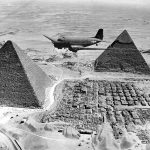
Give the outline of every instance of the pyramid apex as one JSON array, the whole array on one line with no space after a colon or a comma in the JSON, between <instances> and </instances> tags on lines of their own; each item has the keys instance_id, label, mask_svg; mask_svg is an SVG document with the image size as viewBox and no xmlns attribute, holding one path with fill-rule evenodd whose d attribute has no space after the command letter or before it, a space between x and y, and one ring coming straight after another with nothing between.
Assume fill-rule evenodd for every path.
<instances>
[{"instance_id":1,"label":"pyramid apex","mask_svg":"<svg viewBox=\"0 0 150 150\"><path fill-rule=\"evenodd\" d=\"M123 32L127 32L126 28Z\"/></svg>"},{"instance_id":2,"label":"pyramid apex","mask_svg":"<svg viewBox=\"0 0 150 150\"><path fill-rule=\"evenodd\" d=\"M120 43L126 43L124 44L134 43L127 30L124 30L116 39L115 41L118 41Z\"/></svg>"},{"instance_id":3,"label":"pyramid apex","mask_svg":"<svg viewBox=\"0 0 150 150\"><path fill-rule=\"evenodd\" d=\"M16 49L19 49L19 52L21 50L18 46L17 44L10 40L9 40L5 42L1 48L1 52L3 49L3 51L7 50L5 51L14 51L14 49L17 53L18 50Z\"/></svg>"},{"instance_id":4,"label":"pyramid apex","mask_svg":"<svg viewBox=\"0 0 150 150\"><path fill-rule=\"evenodd\" d=\"M6 41L2 47L2 48L6 46L13 46L13 44L16 44L10 40L9 40L7 41Z\"/></svg>"},{"instance_id":5,"label":"pyramid apex","mask_svg":"<svg viewBox=\"0 0 150 150\"><path fill-rule=\"evenodd\" d=\"M128 34L130 36L127 30L126 29L124 30L123 31L121 34Z\"/></svg>"},{"instance_id":6,"label":"pyramid apex","mask_svg":"<svg viewBox=\"0 0 150 150\"><path fill-rule=\"evenodd\" d=\"M10 40L9 40L7 41L6 41L4 45L6 44L10 44L14 43Z\"/></svg>"}]
</instances>

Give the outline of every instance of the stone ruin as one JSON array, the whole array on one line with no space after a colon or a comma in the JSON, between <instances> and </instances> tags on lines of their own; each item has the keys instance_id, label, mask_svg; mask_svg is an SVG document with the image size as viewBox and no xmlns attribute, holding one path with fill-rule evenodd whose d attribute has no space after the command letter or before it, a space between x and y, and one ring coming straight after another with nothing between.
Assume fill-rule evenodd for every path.
<instances>
[{"instance_id":1,"label":"stone ruin","mask_svg":"<svg viewBox=\"0 0 150 150\"><path fill-rule=\"evenodd\" d=\"M46 92L45 94L46 88L48 88L52 84L52 80L43 72L41 68L36 65L16 44L10 41L7 41L0 50L0 105L4 106L17 107L42 107L44 103L46 96Z\"/></svg>"},{"instance_id":2,"label":"stone ruin","mask_svg":"<svg viewBox=\"0 0 150 150\"><path fill-rule=\"evenodd\" d=\"M112 72L127 72L143 74L150 74L150 70L146 62L137 48L134 43L130 36L126 30L124 30L116 39L95 61L94 66L94 70L97 72L103 72L107 71Z\"/></svg>"}]
</instances>

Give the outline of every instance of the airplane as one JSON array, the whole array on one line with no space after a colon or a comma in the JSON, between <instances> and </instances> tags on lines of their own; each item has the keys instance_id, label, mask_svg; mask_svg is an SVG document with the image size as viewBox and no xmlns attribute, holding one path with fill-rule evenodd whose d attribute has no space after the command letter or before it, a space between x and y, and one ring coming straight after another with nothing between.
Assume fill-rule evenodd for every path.
<instances>
[{"instance_id":1,"label":"airplane","mask_svg":"<svg viewBox=\"0 0 150 150\"><path fill-rule=\"evenodd\" d=\"M55 37L50 37L46 35L42 35L45 37L50 40L53 44L55 48L62 49L62 48L67 49L71 51L76 53L79 50L85 49L84 48L95 44L98 45L98 43L103 42L103 29L99 29L97 33L94 37L81 37L75 36L77 37L71 36L66 36L61 34Z\"/></svg>"}]
</instances>

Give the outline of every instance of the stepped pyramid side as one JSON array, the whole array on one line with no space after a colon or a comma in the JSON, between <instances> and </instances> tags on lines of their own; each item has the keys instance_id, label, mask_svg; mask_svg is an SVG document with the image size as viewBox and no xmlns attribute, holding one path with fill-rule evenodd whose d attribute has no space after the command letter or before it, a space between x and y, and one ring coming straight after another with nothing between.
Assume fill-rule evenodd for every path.
<instances>
[{"instance_id":1,"label":"stepped pyramid side","mask_svg":"<svg viewBox=\"0 0 150 150\"><path fill-rule=\"evenodd\" d=\"M94 70L97 72L105 71L124 72L139 73L146 74L150 74L150 70L148 66L143 57L135 45L133 41L130 36L126 30L124 30L110 46L95 60L94 66Z\"/></svg>"},{"instance_id":2,"label":"stepped pyramid side","mask_svg":"<svg viewBox=\"0 0 150 150\"><path fill-rule=\"evenodd\" d=\"M45 92L46 88L51 87L49 86L53 83L52 82L48 76L42 71L42 69L35 64L17 45L10 41L7 41L4 45L0 50L0 104L3 105L14 107L41 107L44 103L46 97Z\"/></svg>"}]
</instances>

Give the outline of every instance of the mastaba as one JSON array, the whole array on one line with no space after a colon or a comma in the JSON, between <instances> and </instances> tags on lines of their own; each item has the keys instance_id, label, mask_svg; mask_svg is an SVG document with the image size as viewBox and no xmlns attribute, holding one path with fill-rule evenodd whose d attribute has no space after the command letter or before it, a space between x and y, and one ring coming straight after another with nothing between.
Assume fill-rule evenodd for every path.
<instances>
[{"instance_id":1,"label":"mastaba","mask_svg":"<svg viewBox=\"0 0 150 150\"><path fill-rule=\"evenodd\" d=\"M51 86L52 82L48 76L42 71L42 69L35 64L16 44L8 40L0 50L0 105L14 107L42 107L44 103L46 96L46 89Z\"/></svg>"},{"instance_id":2,"label":"mastaba","mask_svg":"<svg viewBox=\"0 0 150 150\"><path fill-rule=\"evenodd\" d=\"M107 71L118 72L127 72L143 74L150 74L150 70L146 62L141 54L135 45L133 41L130 36L126 30L124 30L116 39L95 61L94 66L94 70L97 72Z\"/></svg>"}]
</instances>

